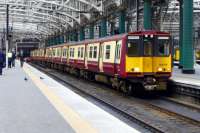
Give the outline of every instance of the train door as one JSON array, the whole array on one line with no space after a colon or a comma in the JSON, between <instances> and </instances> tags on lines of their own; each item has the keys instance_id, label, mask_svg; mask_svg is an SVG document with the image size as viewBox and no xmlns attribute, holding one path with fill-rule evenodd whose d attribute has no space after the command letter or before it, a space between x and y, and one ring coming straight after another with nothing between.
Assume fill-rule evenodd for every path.
<instances>
[{"instance_id":1,"label":"train door","mask_svg":"<svg viewBox=\"0 0 200 133\"><path fill-rule=\"evenodd\" d=\"M120 63L121 53L121 49L122 41L120 40L121 41L116 41L115 55L115 62L114 60L115 68L115 73L119 73L120 71Z\"/></svg>"},{"instance_id":2,"label":"train door","mask_svg":"<svg viewBox=\"0 0 200 133\"><path fill-rule=\"evenodd\" d=\"M103 62L104 48L104 44L102 43L100 43L99 48L99 71L102 72L103 72Z\"/></svg>"},{"instance_id":3,"label":"train door","mask_svg":"<svg viewBox=\"0 0 200 133\"><path fill-rule=\"evenodd\" d=\"M154 43L153 38L145 37L144 36L143 43L143 56L144 54L143 61L143 72L147 74L149 73L150 75L153 71L153 45Z\"/></svg>"}]
</instances>

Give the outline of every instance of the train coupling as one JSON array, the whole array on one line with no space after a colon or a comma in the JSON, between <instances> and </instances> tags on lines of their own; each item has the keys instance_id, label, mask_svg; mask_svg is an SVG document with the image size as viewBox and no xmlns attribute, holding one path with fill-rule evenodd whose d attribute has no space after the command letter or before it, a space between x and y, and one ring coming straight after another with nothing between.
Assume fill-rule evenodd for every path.
<instances>
[{"instance_id":1,"label":"train coupling","mask_svg":"<svg viewBox=\"0 0 200 133\"><path fill-rule=\"evenodd\" d=\"M146 91L152 91L157 89L158 85L156 82L157 82L156 78L152 77L148 76L150 77L146 77L144 81L144 84L143 85Z\"/></svg>"},{"instance_id":2,"label":"train coupling","mask_svg":"<svg viewBox=\"0 0 200 133\"><path fill-rule=\"evenodd\" d=\"M144 85L145 90L148 91L153 91L157 89L158 87L158 85Z\"/></svg>"}]
</instances>

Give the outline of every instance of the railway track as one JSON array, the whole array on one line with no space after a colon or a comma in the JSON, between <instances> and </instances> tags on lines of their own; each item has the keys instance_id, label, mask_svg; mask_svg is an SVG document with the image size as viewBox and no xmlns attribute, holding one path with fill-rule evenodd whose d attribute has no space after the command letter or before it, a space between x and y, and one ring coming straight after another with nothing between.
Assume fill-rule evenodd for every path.
<instances>
[{"instance_id":1,"label":"railway track","mask_svg":"<svg viewBox=\"0 0 200 133\"><path fill-rule=\"evenodd\" d=\"M154 101L145 100L132 97L125 97L117 92L110 89L81 79L77 79L71 76L67 76L60 73L54 70L46 69L43 67L38 66L34 65L36 68L44 72L52 77L57 80L61 81L75 89L80 92L108 107L114 111L118 113L124 117L151 131L152 132L187 132L200 132L200 123L199 121L188 116L183 115L176 112L174 112L156 104ZM194 111L196 111L200 113L199 109ZM78 80L79 82L76 81ZM185 128L182 127L184 126Z\"/></svg>"}]
</instances>

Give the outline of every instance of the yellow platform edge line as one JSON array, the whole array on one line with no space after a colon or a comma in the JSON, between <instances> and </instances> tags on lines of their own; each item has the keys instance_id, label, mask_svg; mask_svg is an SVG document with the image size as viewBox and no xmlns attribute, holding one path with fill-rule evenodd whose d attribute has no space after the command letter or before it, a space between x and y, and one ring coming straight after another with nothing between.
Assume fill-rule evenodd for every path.
<instances>
[{"instance_id":1,"label":"yellow platform edge line","mask_svg":"<svg viewBox=\"0 0 200 133\"><path fill-rule=\"evenodd\" d=\"M66 121L73 129L76 133L97 133L97 130L91 126L88 122L79 116L75 111L64 103L61 98L58 97L54 92L50 90L46 84L45 84L36 76L26 67L23 68L23 69L28 76L30 77L33 82L39 89L43 94L50 102L63 117Z\"/></svg>"}]
</instances>

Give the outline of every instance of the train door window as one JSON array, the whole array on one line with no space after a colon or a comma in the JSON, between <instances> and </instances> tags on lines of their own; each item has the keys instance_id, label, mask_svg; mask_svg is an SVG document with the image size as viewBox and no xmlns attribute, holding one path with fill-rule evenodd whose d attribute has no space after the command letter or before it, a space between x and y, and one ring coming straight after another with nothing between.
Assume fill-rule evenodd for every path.
<instances>
[{"instance_id":1,"label":"train door window","mask_svg":"<svg viewBox=\"0 0 200 133\"><path fill-rule=\"evenodd\" d=\"M106 45L105 57L106 59L110 59L110 52L111 46L110 45Z\"/></svg>"},{"instance_id":2,"label":"train door window","mask_svg":"<svg viewBox=\"0 0 200 133\"><path fill-rule=\"evenodd\" d=\"M116 47L116 59L120 59L121 51L121 45L120 41L118 41Z\"/></svg>"},{"instance_id":3,"label":"train door window","mask_svg":"<svg viewBox=\"0 0 200 133\"><path fill-rule=\"evenodd\" d=\"M83 58L84 54L84 47L82 47L81 50L81 58Z\"/></svg>"},{"instance_id":4,"label":"train door window","mask_svg":"<svg viewBox=\"0 0 200 133\"><path fill-rule=\"evenodd\" d=\"M78 58L82 57L81 56L81 48L79 46L78 51Z\"/></svg>"},{"instance_id":5,"label":"train door window","mask_svg":"<svg viewBox=\"0 0 200 133\"><path fill-rule=\"evenodd\" d=\"M96 59L97 57L97 46L94 46L93 57L94 58Z\"/></svg>"},{"instance_id":6,"label":"train door window","mask_svg":"<svg viewBox=\"0 0 200 133\"><path fill-rule=\"evenodd\" d=\"M170 53L170 46L169 37L158 37L157 52L156 51L157 55L158 56L168 56Z\"/></svg>"},{"instance_id":7,"label":"train door window","mask_svg":"<svg viewBox=\"0 0 200 133\"><path fill-rule=\"evenodd\" d=\"M90 46L89 54L89 58L92 58L93 48L94 47Z\"/></svg>"},{"instance_id":8,"label":"train door window","mask_svg":"<svg viewBox=\"0 0 200 133\"><path fill-rule=\"evenodd\" d=\"M152 56L153 54L153 39L148 38L144 38L144 56Z\"/></svg>"}]
</instances>

